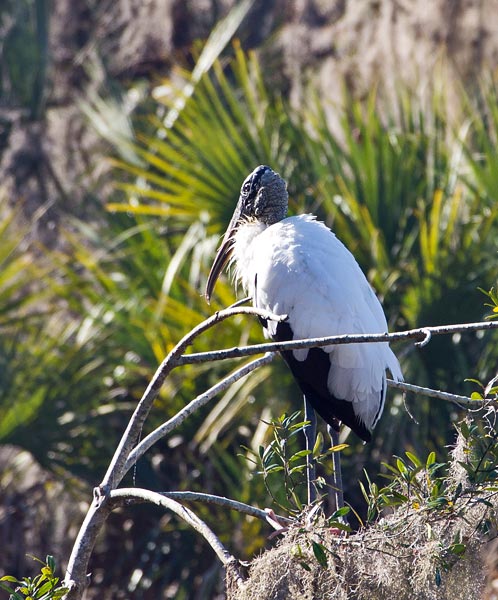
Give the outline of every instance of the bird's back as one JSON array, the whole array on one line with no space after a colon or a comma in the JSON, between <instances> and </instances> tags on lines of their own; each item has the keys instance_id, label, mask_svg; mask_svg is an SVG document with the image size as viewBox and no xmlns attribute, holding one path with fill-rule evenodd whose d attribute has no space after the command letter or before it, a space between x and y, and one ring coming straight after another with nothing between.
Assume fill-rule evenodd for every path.
<instances>
[{"instance_id":1,"label":"bird's back","mask_svg":"<svg viewBox=\"0 0 498 600\"><path fill-rule=\"evenodd\" d=\"M307 214L285 219L265 229L251 224L243 225L235 238L234 255L238 274L256 306L289 316L287 322L278 326L272 322L267 323L267 333L274 339L298 339L352 333L382 333L387 331L387 324L381 305L353 256L327 227ZM344 422L366 441L382 412L386 389L386 368L390 370L394 378L401 380L402 376L398 361L386 343L330 345L322 349L298 350L283 354L303 391L319 414L333 426L337 419Z\"/></svg>"}]
</instances>

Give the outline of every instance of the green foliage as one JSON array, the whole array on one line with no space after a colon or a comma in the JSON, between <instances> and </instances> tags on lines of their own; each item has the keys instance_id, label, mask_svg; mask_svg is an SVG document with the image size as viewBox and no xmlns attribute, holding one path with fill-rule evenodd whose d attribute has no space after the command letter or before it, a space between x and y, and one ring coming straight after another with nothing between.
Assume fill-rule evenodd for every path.
<instances>
[{"instance_id":1,"label":"green foliage","mask_svg":"<svg viewBox=\"0 0 498 600\"><path fill-rule=\"evenodd\" d=\"M466 112L471 125L470 135L473 143L464 145L463 149L467 158L471 174L468 180L469 184L481 198L483 210L487 210L496 205L496 193L498 182L497 170L498 166L498 90L496 78L489 74L481 80L477 93L466 96Z\"/></svg>"},{"instance_id":2,"label":"green foliage","mask_svg":"<svg viewBox=\"0 0 498 600\"><path fill-rule=\"evenodd\" d=\"M465 445L465 460L460 460L459 465L466 471L467 477L471 487L488 492L495 493L498 491L498 433L493 425L491 426L490 421L492 417L488 417L483 428L482 423L474 422L470 420L464 421L460 424L459 431ZM480 501L486 503L485 499L481 497ZM493 395L497 395L496 387ZM463 493L465 490L458 490Z\"/></svg>"},{"instance_id":3,"label":"green foliage","mask_svg":"<svg viewBox=\"0 0 498 600\"><path fill-rule=\"evenodd\" d=\"M487 319L494 319L498 318L498 291L493 287L487 292L481 288L479 288L481 292L485 294L489 299L491 303L485 303L485 306L491 308L492 314L486 316Z\"/></svg>"},{"instance_id":4,"label":"green foliage","mask_svg":"<svg viewBox=\"0 0 498 600\"><path fill-rule=\"evenodd\" d=\"M2 214L2 221L0 225L0 417L0 440L5 441L23 424L30 425L39 416L44 397L47 392L47 387L36 381L36 374L40 368L45 369L47 364L40 366L38 353L41 349L34 341L39 333L42 321L49 317L50 309L42 306L47 298L47 290L42 282L48 271L44 266L35 261L28 239L29 227L23 220L19 209L12 209L0 192L0 210ZM17 398L17 402L12 402L12 398Z\"/></svg>"},{"instance_id":5,"label":"green foliage","mask_svg":"<svg viewBox=\"0 0 498 600\"><path fill-rule=\"evenodd\" d=\"M260 445L257 452L245 447L248 457L259 469L255 474L262 475L267 491L278 507L296 514L302 511L303 503L299 497L298 490L305 484L307 467L306 458L312 451L299 449L299 444L295 439L298 434L302 434L305 426L309 423L300 420L301 414L299 410L290 415L284 414L268 423L274 435L267 446Z\"/></svg>"},{"instance_id":6,"label":"green foliage","mask_svg":"<svg viewBox=\"0 0 498 600\"><path fill-rule=\"evenodd\" d=\"M7 198L3 195L0 188L0 210L2 217L0 224L0 332L9 326L31 323L34 318L34 304L39 305L43 299L43 294L40 286L35 283L47 273L39 265L35 266L27 238L29 229L20 216L20 211L12 209L8 204ZM32 276L37 272L39 279Z\"/></svg>"},{"instance_id":7,"label":"green foliage","mask_svg":"<svg viewBox=\"0 0 498 600\"><path fill-rule=\"evenodd\" d=\"M498 400L498 385L496 385L498 381L498 374L494 377L486 384L476 379L470 378L465 381L476 384L481 390L472 392L471 397L473 399L481 401L484 400L494 401Z\"/></svg>"},{"instance_id":8,"label":"green foliage","mask_svg":"<svg viewBox=\"0 0 498 600\"><path fill-rule=\"evenodd\" d=\"M56 567L53 556L47 555L45 562L32 556L32 558L41 564L40 574L34 577L28 577L20 580L15 577L7 575L0 578L0 588L10 593L9 600L57 600L63 597L69 591L67 587L59 585L60 579L55 575ZM10 586L1 582L5 582L16 585L13 591Z\"/></svg>"},{"instance_id":9,"label":"green foliage","mask_svg":"<svg viewBox=\"0 0 498 600\"><path fill-rule=\"evenodd\" d=\"M368 506L367 519L371 524L388 511L392 511L393 517L390 526L395 528L401 523L408 528L415 516L424 519L430 537L432 528L442 521L447 523L470 522L476 518L476 507L483 507L483 511L474 528L474 535L490 533L496 525L494 503L498 489L498 437L493 414L485 412L478 417L468 417L457 425L458 439L450 460L442 463L436 462L436 453L430 452L424 462L410 451L405 453L406 458L396 457L393 464L383 463L386 472L380 475L389 481L388 485L380 486L373 482L365 471L366 483L360 482L360 487ZM453 539L439 544L438 563L441 568L449 570L457 559L465 554L471 535L463 535L458 528Z\"/></svg>"},{"instance_id":10,"label":"green foliage","mask_svg":"<svg viewBox=\"0 0 498 600\"><path fill-rule=\"evenodd\" d=\"M429 509L439 509L448 506L449 501L442 492L444 477L440 475L440 471L447 463L437 463L435 453L431 451L423 464L413 453L406 451L406 460L397 456L394 464L382 463L387 472L381 476L391 481L390 485L382 487L371 481L366 472L368 491L361 481L360 485L363 495L368 504L367 520L370 522L379 516L383 510L389 507L408 505L417 510L423 506Z\"/></svg>"}]
</instances>

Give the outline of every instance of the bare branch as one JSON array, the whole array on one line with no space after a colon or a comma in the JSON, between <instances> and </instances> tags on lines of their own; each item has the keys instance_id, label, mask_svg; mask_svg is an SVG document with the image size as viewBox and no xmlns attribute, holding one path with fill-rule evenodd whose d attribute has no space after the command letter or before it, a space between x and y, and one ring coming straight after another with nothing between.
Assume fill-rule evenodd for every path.
<instances>
[{"instance_id":1,"label":"bare branch","mask_svg":"<svg viewBox=\"0 0 498 600\"><path fill-rule=\"evenodd\" d=\"M225 566L235 566L236 562L209 528L193 512L170 497L147 490L133 489L115 490L125 473L151 445L181 423L187 417L221 391L257 367L270 362L275 352L303 348L320 347L337 344L376 342L388 342L411 339L423 344L428 343L433 335L447 334L498 328L496 321L437 327L428 327L390 334L356 335L344 335L287 342L260 344L252 346L185 355L185 351L199 335L231 316L243 314L259 316L268 320L285 321L286 315L275 315L257 308L236 306L216 313L198 325L182 338L157 369L135 410L121 439L101 485L97 488L94 501L81 527L69 561L65 582L71 587L66 600L80 599L87 582L88 562L97 536L116 501L152 502L170 509L186 521L207 539ZM181 365L248 356L269 352L269 354L244 366L190 403L178 414L147 437L134 449L135 445L153 402L166 378L173 369ZM414 386L408 389L409 384L404 388L463 404L477 406L479 401Z\"/></svg>"},{"instance_id":2,"label":"bare branch","mask_svg":"<svg viewBox=\"0 0 498 600\"><path fill-rule=\"evenodd\" d=\"M108 490L117 486L126 472L125 465L127 458L140 434L143 424L149 413L152 404L167 376L173 369L181 364L179 360L183 352L199 335L215 325L232 316L242 314L256 315L266 319L278 321L284 321L287 316L279 316L264 310L250 307L238 307L219 311L195 327L183 337L166 357L156 371L133 414L117 448L101 485L101 489Z\"/></svg>"},{"instance_id":3,"label":"bare branch","mask_svg":"<svg viewBox=\"0 0 498 600\"><path fill-rule=\"evenodd\" d=\"M72 549L71 555L69 559L64 581L65 585L69 588L69 592L64 597L65 600L75 600L80 599L89 583L88 572L88 565L95 543L98 534L102 528L111 510L111 508L108 503L102 503L95 498L86 515Z\"/></svg>"},{"instance_id":4,"label":"bare branch","mask_svg":"<svg viewBox=\"0 0 498 600\"><path fill-rule=\"evenodd\" d=\"M491 399L475 400L466 396L463 396L419 386L403 382L398 382L388 379L387 382L390 387L404 391L413 392L417 394L423 395L440 399L457 404L462 407L479 409L489 405L498 406L498 401Z\"/></svg>"},{"instance_id":5,"label":"bare branch","mask_svg":"<svg viewBox=\"0 0 498 600\"><path fill-rule=\"evenodd\" d=\"M423 344L427 343L432 336L482 330L498 329L498 321L483 322L418 328L401 332L372 334L348 334L283 342L272 342L207 352L187 354L180 356L177 365L194 364L217 360L221 360L244 357L267 352L273 352L343 344L381 342L391 342L411 339L415 339Z\"/></svg>"},{"instance_id":6,"label":"bare branch","mask_svg":"<svg viewBox=\"0 0 498 600\"><path fill-rule=\"evenodd\" d=\"M171 371L180 364L178 360L187 347L202 333L215 325L232 316L242 314L255 315L267 319L279 321L285 320L286 316L278 316L263 310L245 307L227 309L216 313L198 325L183 337L163 361L156 371L135 410L120 441L101 484L97 489L94 501L80 529L69 560L65 580L70 590L64 600L80 600L87 583L88 563L97 537L109 514L108 503L109 494L119 483L126 472L125 467L129 455L142 429L143 424L149 413L153 402L166 378Z\"/></svg>"},{"instance_id":7,"label":"bare branch","mask_svg":"<svg viewBox=\"0 0 498 600\"><path fill-rule=\"evenodd\" d=\"M174 500L160 493L140 488L123 488L116 490L112 490L110 494L111 502L116 505L121 505L131 503L141 503L146 502L161 506L175 513L199 533L203 536L205 540L209 543L224 566L230 563L236 562L235 556L231 555L218 538L205 522L200 519L193 511Z\"/></svg>"},{"instance_id":8,"label":"bare branch","mask_svg":"<svg viewBox=\"0 0 498 600\"><path fill-rule=\"evenodd\" d=\"M170 492L159 492L165 496L174 499L188 501L199 501L217 505L231 509L260 519L274 526L269 519L269 513L265 510L259 509L241 502L224 497L209 494L187 491L183 492L175 491ZM290 524L295 521L287 517L276 515L275 518L282 522Z\"/></svg>"},{"instance_id":9,"label":"bare branch","mask_svg":"<svg viewBox=\"0 0 498 600\"><path fill-rule=\"evenodd\" d=\"M235 382L248 374L260 366L267 364L273 360L274 354L268 353L262 357L248 363L220 381L205 392L198 396L166 422L157 428L144 438L133 450L130 454L124 466L124 471L127 472L137 461L152 445L165 436L184 422L186 418L203 406L216 395L229 387Z\"/></svg>"}]
</instances>

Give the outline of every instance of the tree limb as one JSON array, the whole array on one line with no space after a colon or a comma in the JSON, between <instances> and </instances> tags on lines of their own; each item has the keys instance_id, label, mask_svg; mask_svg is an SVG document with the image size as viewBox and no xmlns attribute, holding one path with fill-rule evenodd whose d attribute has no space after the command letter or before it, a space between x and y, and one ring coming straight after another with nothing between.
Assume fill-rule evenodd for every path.
<instances>
[{"instance_id":1,"label":"tree limb","mask_svg":"<svg viewBox=\"0 0 498 600\"><path fill-rule=\"evenodd\" d=\"M203 406L216 395L226 389L235 382L260 366L267 364L273 360L274 356L271 352L262 357L250 362L223 379L205 392L199 395L171 418L153 431L142 440L133 450L129 455L124 467L126 473L137 461L152 445L183 423L186 418Z\"/></svg>"},{"instance_id":2,"label":"tree limb","mask_svg":"<svg viewBox=\"0 0 498 600\"><path fill-rule=\"evenodd\" d=\"M108 502L101 502L100 499L95 497L89 509L81 526L74 544L72 550L66 571L64 582L69 589L69 591L64 598L70 600L81 598L89 583L88 564L98 535L106 521L112 509Z\"/></svg>"},{"instance_id":3,"label":"tree limb","mask_svg":"<svg viewBox=\"0 0 498 600\"><path fill-rule=\"evenodd\" d=\"M108 503L110 492L115 489L122 479L126 472L125 466L128 458L137 440L154 401L164 381L170 372L179 365L178 359L190 344L202 333L215 325L232 316L242 314L247 314L259 316L265 319L283 321L286 317L273 314L267 311L248 307L237 307L219 311L198 325L186 334L166 357L156 371L138 404L124 432L100 486L94 490L94 500L82 524L69 559L64 583L70 588L64 600L79 600L87 586L88 563L97 537L108 516L110 509Z\"/></svg>"},{"instance_id":4,"label":"tree limb","mask_svg":"<svg viewBox=\"0 0 498 600\"><path fill-rule=\"evenodd\" d=\"M125 467L127 458L140 434L143 424L149 413L151 406L167 376L174 368L180 365L179 359L187 347L192 344L195 338L213 326L234 315L245 314L254 315L279 322L285 320L287 316L281 316L259 309L247 307L225 309L216 313L196 326L181 339L163 361L156 371L138 404L130 420L112 459L101 485L103 491L115 488L119 483L126 472Z\"/></svg>"},{"instance_id":5,"label":"tree limb","mask_svg":"<svg viewBox=\"0 0 498 600\"><path fill-rule=\"evenodd\" d=\"M421 344L427 343L433 335L438 335L494 329L498 329L498 321L488 321L463 324L451 325L417 328L401 332L370 334L348 334L281 342L272 342L199 353L183 354L177 362L178 366L188 364L196 364L205 362L244 357L262 353L335 345L357 343L382 342L391 342L412 339L416 339Z\"/></svg>"},{"instance_id":6,"label":"tree limb","mask_svg":"<svg viewBox=\"0 0 498 600\"><path fill-rule=\"evenodd\" d=\"M235 556L231 555L218 538L205 522L200 519L195 513L175 500L163 494L149 490L140 488L123 488L116 490L112 490L109 497L111 502L114 506L132 503L142 503L146 502L158 505L172 511L187 523L203 537L211 546L224 566L225 565L236 562Z\"/></svg>"},{"instance_id":7,"label":"tree limb","mask_svg":"<svg viewBox=\"0 0 498 600\"><path fill-rule=\"evenodd\" d=\"M182 492L178 491L170 492L159 492L169 498L187 501L199 501L217 505L231 509L260 519L274 526L269 518L269 514L267 511L224 497L203 493L187 491ZM277 515L273 519L290 524L295 521L287 517Z\"/></svg>"},{"instance_id":8,"label":"tree limb","mask_svg":"<svg viewBox=\"0 0 498 600\"><path fill-rule=\"evenodd\" d=\"M403 382L397 382L390 379L387 379L388 386L397 389L440 399L454 403L467 408L474 408L479 409L489 405L498 406L497 400L491 399L475 400L466 396L463 396L419 386Z\"/></svg>"}]
</instances>

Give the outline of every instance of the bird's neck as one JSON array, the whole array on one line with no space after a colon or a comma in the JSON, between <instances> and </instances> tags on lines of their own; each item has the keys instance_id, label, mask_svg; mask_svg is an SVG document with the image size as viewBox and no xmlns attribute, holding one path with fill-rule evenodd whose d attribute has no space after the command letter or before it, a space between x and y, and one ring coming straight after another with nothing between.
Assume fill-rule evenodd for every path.
<instances>
[{"instance_id":1,"label":"bird's neck","mask_svg":"<svg viewBox=\"0 0 498 600\"><path fill-rule=\"evenodd\" d=\"M233 250L233 261L235 265L235 275L237 280L240 281L246 293L253 295L253 290L256 265L254 258L254 252L258 242L258 236L270 226L260 221L247 221L239 225L238 229L235 235Z\"/></svg>"}]
</instances>

